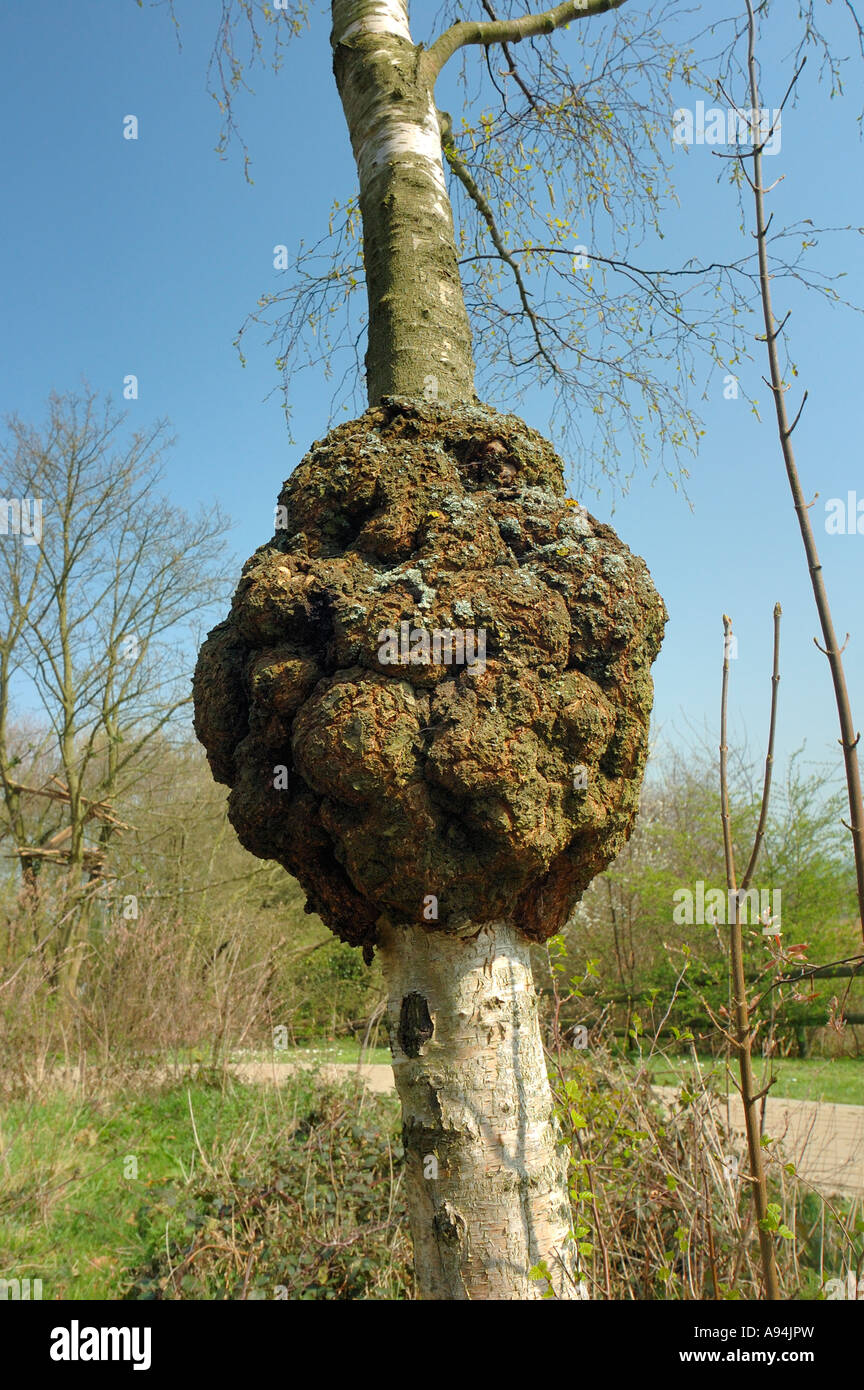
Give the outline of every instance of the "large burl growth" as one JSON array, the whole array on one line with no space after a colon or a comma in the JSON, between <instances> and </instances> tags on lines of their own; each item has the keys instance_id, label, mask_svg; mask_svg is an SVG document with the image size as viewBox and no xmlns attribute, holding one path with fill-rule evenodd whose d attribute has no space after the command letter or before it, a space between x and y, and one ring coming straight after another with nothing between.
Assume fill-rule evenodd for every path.
<instances>
[{"instance_id":1,"label":"large burl growth","mask_svg":"<svg viewBox=\"0 0 864 1390\"><path fill-rule=\"evenodd\" d=\"M228 618L211 632L199 656L194 682L196 728L216 778L230 786L229 815L242 843L256 855L277 860L301 882L312 909L342 938L371 952L380 915L445 931L508 917L532 940L558 931L589 882L619 852L633 825L644 763L652 696L650 666L659 648L666 614L643 561L565 494L562 464L550 445L516 417L479 407L450 407L387 399L313 446L280 493L275 536L246 563ZM427 663L435 631L467 634L468 662L457 665L458 644ZM387 642L388 629L412 639L408 652Z\"/></svg>"}]
</instances>

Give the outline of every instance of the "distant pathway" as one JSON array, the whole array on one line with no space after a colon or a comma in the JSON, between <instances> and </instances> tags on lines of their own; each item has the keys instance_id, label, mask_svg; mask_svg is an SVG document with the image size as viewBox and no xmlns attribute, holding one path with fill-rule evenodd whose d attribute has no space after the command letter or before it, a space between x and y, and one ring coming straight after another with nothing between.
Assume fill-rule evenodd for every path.
<instances>
[{"instance_id":1,"label":"distant pathway","mask_svg":"<svg viewBox=\"0 0 864 1390\"><path fill-rule=\"evenodd\" d=\"M768 1098L764 1131L782 1148L785 1159L794 1163L801 1178L827 1193L864 1197L864 1106ZM374 1093L387 1093L395 1088L391 1065L322 1064L318 1070L326 1080L340 1080L354 1074ZM230 1071L242 1081L283 1083L297 1068L314 1069L315 1063L230 1063ZM730 1122L733 1130L744 1135L743 1109L739 1096L733 1095L729 1100ZM667 1104L674 1103L677 1092L675 1087L654 1087L655 1092ZM725 1115L725 1101L718 1098L717 1105Z\"/></svg>"},{"instance_id":2,"label":"distant pathway","mask_svg":"<svg viewBox=\"0 0 864 1390\"><path fill-rule=\"evenodd\" d=\"M800 1177L825 1192L853 1196L864 1196L864 1106L795 1100L778 1097L767 1099L764 1132L781 1146L785 1160L793 1162ZM742 1135L745 1131L743 1106L739 1096L733 1093L729 1100L729 1116L731 1127ZM673 1103L677 1093L675 1087L654 1087L657 1093L666 1104ZM721 1118L725 1118L726 1100L719 1097L716 1102Z\"/></svg>"},{"instance_id":3,"label":"distant pathway","mask_svg":"<svg viewBox=\"0 0 864 1390\"><path fill-rule=\"evenodd\" d=\"M324 1079L330 1081L340 1081L352 1076L362 1080L368 1089L376 1093L385 1093L395 1089L393 1070L389 1064L367 1064L298 1062L269 1062L229 1063L228 1070L241 1081L251 1083L271 1081L282 1085L296 1070L315 1070Z\"/></svg>"}]
</instances>

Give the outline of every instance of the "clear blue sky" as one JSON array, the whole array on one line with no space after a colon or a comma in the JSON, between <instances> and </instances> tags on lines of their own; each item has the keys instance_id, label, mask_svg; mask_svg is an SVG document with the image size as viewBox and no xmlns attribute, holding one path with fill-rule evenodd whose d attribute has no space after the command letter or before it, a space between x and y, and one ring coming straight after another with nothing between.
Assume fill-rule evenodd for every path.
<instances>
[{"instance_id":1,"label":"clear blue sky","mask_svg":"<svg viewBox=\"0 0 864 1390\"><path fill-rule=\"evenodd\" d=\"M0 10L0 104L2 108L2 341L0 345L0 411L39 417L48 391L73 389L84 378L119 401L127 372L141 381L132 419L171 418L179 441L171 457L170 493L182 507L217 498L236 520L232 543L241 560L270 535L275 494L310 442L325 433L331 388L307 373L295 403L291 446L282 414L272 351L253 338L242 370L231 340L263 290L276 288L272 247L321 235L332 200L354 191L353 165L330 70L327 17L319 13L278 76L257 73L239 114L253 161L254 185L246 184L239 149L223 161L217 157L218 111L205 92L205 72L219 6L212 0L178 0L184 45L179 52L166 11L125 0L76 0L75 5L4 4ZM772 604L779 599L785 608L779 749L782 755L806 740L810 755L837 761L836 722L827 664L812 644L817 620L758 362L741 374L765 407L760 425L744 401L724 401L718 379L704 408L708 432L688 485L693 511L667 482L637 478L610 518L625 541L646 559L671 613L666 642L656 667L656 722L662 734L717 723L723 610L732 614L740 643L731 702L734 728L760 753L767 719ZM853 632L847 658L853 708L864 725L864 623L861 612L864 536L829 536L823 530L822 500L855 490L864 499L862 385L864 318L794 295L793 351L811 403L796 437L805 490L822 494L813 514L839 632ZM777 221L809 216L823 225L864 224L864 184L855 99L828 101L807 72L801 104L785 118L782 153L767 165L786 179L775 201ZM716 162L706 148L677 153L680 204L666 242L667 263L689 253L735 255L741 238L729 194L715 187ZM844 292L864 303L859 239L824 244L821 265L849 271ZM796 5L779 0L770 46L780 57L789 53ZM779 99L782 74L767 54L766 102ZM521 411L538 429L546 426L539 398ZM122 139L123 116L139 117L139 140ZM601 519L610 517L611 494L588 502ZM862 69L850 58L849 91L860 94ZM839 33L838 6L825 14Z\"/></svg>"}]
</instances>

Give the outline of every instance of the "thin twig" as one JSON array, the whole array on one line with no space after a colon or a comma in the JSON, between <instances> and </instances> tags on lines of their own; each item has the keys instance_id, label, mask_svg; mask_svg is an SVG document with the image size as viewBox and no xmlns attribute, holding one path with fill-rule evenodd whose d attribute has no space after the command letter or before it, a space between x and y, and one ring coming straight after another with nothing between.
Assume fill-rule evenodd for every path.
<instances>
[{"instance_id":1,"label":"thin twig","mask_svg":"<svg viewBox=\"0 0 864 1390\"><path fill-rule=\"evenodd\" d=\"M731 619L724 613L723 620L725 637L721 703L720 783L722 821L727 882L730 897L734 893L735 911L730 924L730 965L735 1031L735 1047L738 1057L741 1097L745 1123L753 1210L757 1225L762 1263L764 1297L771 1302L779 1300L780 1294L773 1240L768 1221L768 1197L761 1142L761 1126L756 1113L759 1098L755 1092L752 1062L752 1033L743 958L743 938L741 920L741 898L737 889L729 807L727 721L729 670L729 650L732 627ZM760 831L764 826L770 782L770 764L766 764L766 782L760 815ZM779 615L775 606L775 676L779 639ZM773 735L777 682L772 687L772 713L771 730ZM754 867L758 845L754 845L747 873Z\"/></svg>"}]
</instances>

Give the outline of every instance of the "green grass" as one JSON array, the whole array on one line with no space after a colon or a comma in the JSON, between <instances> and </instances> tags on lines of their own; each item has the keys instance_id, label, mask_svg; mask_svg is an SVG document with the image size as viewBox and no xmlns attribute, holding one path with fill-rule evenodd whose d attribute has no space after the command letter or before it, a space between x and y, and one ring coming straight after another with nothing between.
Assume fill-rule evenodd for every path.
<instances>
[{"instance_id":1,"label":"green grass","mask_svg":"<svg viewBox=\"0 0 864 1390\"><path fill-rule=\"evenodd\" d=\"M0 1277L42 1279L44 1299L114 1299L126 1297L231 1297L238 1262L229 1246L237 1231L262 1223L260 1195L280 1191L281 1206L267 1207L264 1233L244 1247L241 1274L251 1250L253 1272L266 1258L279 1264L260 1273L266 1288L288 1282L294 1297L341 1297L332 1287L365 1287L394 1262L371 1256L350 1225L375 1167L376 1205L385 1190L398 1128L398 1106L394 1097L358 1097L356 1086L322 1088L312 1075L300 1074L284 1087L247 1086L204 1079L82 1102L63 1090L7 1105L0 1116ZM326 1250L334 1228L340 1235L347 1220L361 1273L330 1269L325 1292L305 1292L303 1265L309 1251ZM162 1285L203 1229L217 1228L207 1243L223 1250L223 1262L210 1285L197 1286L199 1256L179 1290L161 1294ZM321 1289L320 1270L330 1268L319 1256L313 1289ZM337 1212L330 1210L331 1193L342 1186ZM255 1198L254 1222L242 1206ZM360 1130L351 1155L351 1133L360 1124Z\"/></svg>"},{"instance_id":2,"label":"green grass","mask_svg":"<svg viewBox=\"0 0 864 1390\"><path fill-rule=\"evenodd\" d=\"M844 1104L864 1105L864 1061L849 1058L827 1059L774 1059L766 1071L767 1064L756 1057L754 1063L760 1090L772 1074L778 1078L770 1093L770 1097ZM681 1058L667 1059L656 1056L644 1064L655 1085L674 1085L692 1075L693 1065L691 1059ZM725 1090L723 1063L709 1057L699 1059L703 1077L711 1076L715 1085Z\"/></svg>"}]
</instances>

